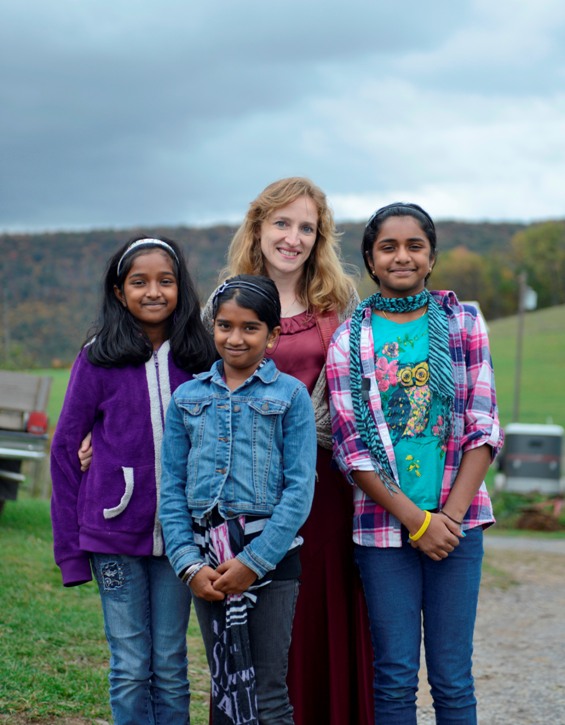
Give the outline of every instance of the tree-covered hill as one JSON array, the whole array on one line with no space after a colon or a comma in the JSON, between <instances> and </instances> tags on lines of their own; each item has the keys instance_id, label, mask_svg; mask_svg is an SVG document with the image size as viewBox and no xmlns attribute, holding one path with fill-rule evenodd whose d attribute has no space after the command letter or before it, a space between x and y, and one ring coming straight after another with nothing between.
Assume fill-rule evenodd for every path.
<instances>
[{"instance_id":1,"label":"tree-covered hill","mask_svg":"<svg viewBox=\"0 0 565 725\"><path fill-rule=\"evenodd\" d=\"M3 284L0 299L0 363L2 367L66 365L71 362L97 314L102 276L107 259L125 241L136 234L165 235L178 241L183 246L203 302L214 288L220 271L225 264L227 247L235 229L228 225L206 228L170 227L119 230L0 235L0 260ZM446 221L438 223L439 262L437 270L441 272L442 260L449 270L450 255L467 253L466 261L480 259L481 282L474 299L479 298L486 315L497 316L505 312L504 305L492 306L489 300L497 296L484 285L486 259L495 258L497 267L508 265L508 279L513 278L511 256L513 239L517 233L527 231L528 226L523 224L468 223ZM357 223L338 224L344 261L361 268L359 248L364 225ZM489 272L490 286L496 288L497 278ZM508 294L514 294L515 288L509 283ZM457 256L455 267L461 264ZM366 292L362 282L361 293Z\"/></svg>"}]
</instances>

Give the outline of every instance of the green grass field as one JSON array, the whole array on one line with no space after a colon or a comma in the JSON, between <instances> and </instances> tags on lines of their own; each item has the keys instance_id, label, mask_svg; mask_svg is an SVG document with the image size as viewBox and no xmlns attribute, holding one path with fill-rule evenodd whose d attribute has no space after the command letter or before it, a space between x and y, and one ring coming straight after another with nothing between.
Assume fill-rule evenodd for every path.
<instances>
[{"instance_id":1,"label":"green grass field","mask_svg":"<svg viewBox=\"0 0 565 725\"><path fill-rule=\"evenodd\" d=\"M520 392L519 421L525 423L554 423L565 427L565 390L562 377L565 358L565 306L559 306L525 314L522 354L522 368ZM516 361L517 317L511 317L489 322L489 334L494 365L501 422L503 426L511 422L513 416Z\"/></svg>"},{"instance_id":2,"label":"green grass field","mask_svg":"<svg viewBox=\"0 0 565 725\"><path fill-rule=\"evenodd\" d=\"M72 724L111 720L108 702L108 652L104 636L100 602L97 588L93 583L71 588L63 588L60 573L53 560L52 539L48 502L29 498L24 495L16 502L7 502L0 521L0 721L14 725L22 723L50 724L72 718ZM208 725L208 672L196 618L193 613L188 633L189 671L192 688L192 725Z\"/></svg>"}]
</instances>

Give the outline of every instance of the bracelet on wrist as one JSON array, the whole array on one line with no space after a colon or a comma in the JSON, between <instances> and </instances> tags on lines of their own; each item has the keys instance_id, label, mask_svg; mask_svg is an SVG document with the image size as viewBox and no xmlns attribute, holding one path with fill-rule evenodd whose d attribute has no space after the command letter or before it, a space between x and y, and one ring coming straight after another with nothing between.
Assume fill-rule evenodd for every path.
<instances>
[{"instance_id":1,"label":"bracelet on wrist","mask_svg":"<svg viewBox=\"0 0 565 725\"><path fill-rule=\"evenodd\" d=\"M448 514L445 510L442 509L438 512L445 516L454 523L459 526L462 526L463 521L459 521L454 518Z\"/></svg>"},{"instance_id":2,"label":"bracelet on wrist","mask_svg":"<svg viewBox=\"0 0 565 725\"><path fill-rule=\"evenodd\" d=\"M415 534L409 534L409 539L412 541L416 541L420 539L424 534L427 530L430 524L432 517L430 511L425 511L425 516L424 521L421 526L416 532Z\"/></svg>"},{"instance_id":3,"label":"bracelet on wrist","mask_svg":"<svg viewBox=\"0 0 565 725\"><path fill-rule=\"evenodd\" d=\"M181 579L188 587L194 577L206 564L203 562L198 562L191 565L182 573Z\"/></svg>"},{"instance_id":4,"label":"bracelet on wrist","mask_svg":"<svg viewBox=\"0 0 565 725\"><path fill-rule=\"evenodd\" d=\"M207 564L201 562L189 576L186 582L189 587L190 585L192 580L199 571Z\"/></svg>"}]
</instances>

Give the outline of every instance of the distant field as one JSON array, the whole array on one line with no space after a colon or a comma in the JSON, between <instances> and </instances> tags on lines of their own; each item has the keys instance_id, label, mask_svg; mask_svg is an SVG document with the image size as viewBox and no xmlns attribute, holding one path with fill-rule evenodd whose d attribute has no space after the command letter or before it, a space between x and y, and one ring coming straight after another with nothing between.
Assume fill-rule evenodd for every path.
<instances>
[{"instance_id":1,"label":"distant field","mask_svg":"<svg viewBox=\"0 0 565 725\"><path fill-rule=\"evenodd\" d=\"M565 387L563 383L563 373L565 361L565 306L560 306L526 314L524 331L519 422L542 423L552 422L565 427ZM517 317L511 317L489 322L489 333L494 364L501 421L503 426L512 421L516 359ZM49 416L52 427L56 423L62 404L69 376L69 370L42 370L33 372L51 375L53 379L49 409Z\"/></svg>"},{"instance_id":2,"label":"distant field","mask_svg":"<svg viewBox=\"0 0 565 725\"><path fill-rule=\"evenodd\" d=\"M565 427L565 387L563 383L563 374L565 358L565 306L559 306L525 314L520 396L519 423L554 423ZM494 364L501 422L503 427L512 421L516 362L517 317L512 317L489 322L489 333Z\"/></svg>"}]
</instances>

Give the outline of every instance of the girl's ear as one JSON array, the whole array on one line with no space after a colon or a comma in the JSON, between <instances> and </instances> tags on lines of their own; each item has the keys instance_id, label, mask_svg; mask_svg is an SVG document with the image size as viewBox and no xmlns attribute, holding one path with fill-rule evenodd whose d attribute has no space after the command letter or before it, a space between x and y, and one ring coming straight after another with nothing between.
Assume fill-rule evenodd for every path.
<instances>
[{"instance_id":1,"label":"girl's ear","mask_svg":"<svg viewBox=\"0 0 565 725\"><path fill-rule=\"evenodd\" d=\"M280 326L275 326L269 333L267 340L267 348L271 349L278 338L280 334L281 328Z\"/></svg>"},{"instance_id":2,"label":"girl's ear","mask_svg":"<svg viewBox=\"0 0 565 725\"><path fill-rule=\"evenodd\" d=\"M114 292L117 298L121 303L124 307L127 307L127 302L123 293L121 289L116 285L114 285Z\"/></svg>"},{"instance_id":3,"label":"girl's ear","mask_svg":"<svg viewBox=\"0 0 565 725\"><path fill-rule=\"evenodd\" d=\"M431 275L434 267L435 265L436 260L435 256L430 256L429 265L429 270L425 278L425 282L426 284Z\"/></svg>"},{"instance_id":4,"label":"girl's ear","mask_svg":"<svg viewBox=\"0 0 565 725\"><path fill-rule=\"evenodd\" d=\"M370 269L372 274L374 274L374 270L373 268L374 264L373 259L372 250L367 250L364 254L365 258Z\"/></svg>"}]
</instances>

